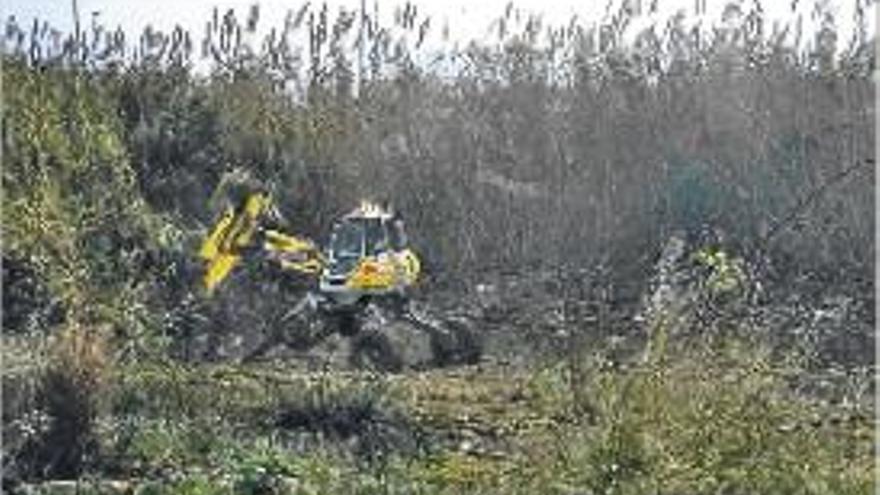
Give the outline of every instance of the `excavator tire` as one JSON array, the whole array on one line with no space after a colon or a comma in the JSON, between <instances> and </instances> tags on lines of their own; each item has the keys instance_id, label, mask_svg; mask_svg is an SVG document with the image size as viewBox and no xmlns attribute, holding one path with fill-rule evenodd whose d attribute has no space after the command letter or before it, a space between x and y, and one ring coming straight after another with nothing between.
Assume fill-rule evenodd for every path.
<instances>
[{"instance_id":1,"label":"excavator tire","mask_svg":"<svg viewBox=\"0 0 880 495\"><path fill-rule=\"evenodd\" d=\"M360 333L354 337L351 364L357 369L372 369L376 371L387 372L400 372L403 368L403 362L401 358L395 351L387 336L373 330L368 330Z\"/></svg>"}]
</instances>

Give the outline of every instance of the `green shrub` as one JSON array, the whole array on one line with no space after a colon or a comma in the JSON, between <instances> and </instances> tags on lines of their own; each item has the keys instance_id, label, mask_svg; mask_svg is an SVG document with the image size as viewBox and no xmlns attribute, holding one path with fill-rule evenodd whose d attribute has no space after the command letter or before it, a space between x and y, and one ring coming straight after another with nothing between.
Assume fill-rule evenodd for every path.
<instances>
[{"instance_id":1,"label":"green shrub","mask_svg":"<svg viewBox=\"0 0 880 495\"><path fill-rule=\"evenodd\" d=\"M582 470L574 479L598 493L685 493L704 494L727 493L868 493L873 479L869 444L854 438L852 429L814 425L814 418L828 416L830 411L787 390L786 377L792 372L773 365L768 356L752 346L732 341L707 347L695 346L665 360L624 372L603 371L594 376L588 390L598 411L597 427L580 430L583 444L572 446Z\"/></svg>"}]
</instances>

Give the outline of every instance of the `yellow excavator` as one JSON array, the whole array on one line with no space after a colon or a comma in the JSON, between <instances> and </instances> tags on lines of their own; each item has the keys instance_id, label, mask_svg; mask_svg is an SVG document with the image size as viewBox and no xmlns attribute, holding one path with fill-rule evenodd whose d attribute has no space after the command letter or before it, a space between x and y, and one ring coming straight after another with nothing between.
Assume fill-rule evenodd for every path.
<instances>
[{"instance_id":1,"label":"yellow excavator","mask_svg":"<svg viewBox=\"0 0 880 495\"><path fill-rule=\"evenodd\" d=\"M475 362L481 354L480 339L459 322L440 317L438 312L430 311L427 305L410 300L410 296L420 277L421 265L419 258L409 246L402 217L388 207L365 201L333 223L327 245L323 248L308 238L286 232L276 225L283 222L270 193L260 188L244 187L207 234L198 253L205 266L200 282L207 295L213 294L238 266L249 258L265 259L293 278L307 277L312 287L298 303L292 305L268 336L248 357L255 359L280 343L299 349L310 348L334 331L351 336L356 335L360 345L369 342L373 361L381 363L387 369L400 369L388 347L377 343L375 327L365 334L361 331L367 322L386 324L390 316L429 336L435 365Z\"/></svg>"},{"instance_id":2,"label":"yellow excavator","mask_svg":"<svg viewBox=\"0 0 880 495\"><path fill-rule=\"evenodd\" d=\"M311 301L316 301L322 310L351 318L369 302L391 301L397 304L405 303L410 291L418 280L421 268L420 259L408 245L403 219L389 208L365 201L334 223L329 238L329 244L323 249L310 239L272 228L270 220L280 217L269 193L261 189L246 194L236 205L229 205L203 241L199 254L204 263L202 283L207 294L211 295L244 259L253 255L262 256L293 276L305 275L317 279L316 290L310 293Z\"/></svg>"}]
</instances>

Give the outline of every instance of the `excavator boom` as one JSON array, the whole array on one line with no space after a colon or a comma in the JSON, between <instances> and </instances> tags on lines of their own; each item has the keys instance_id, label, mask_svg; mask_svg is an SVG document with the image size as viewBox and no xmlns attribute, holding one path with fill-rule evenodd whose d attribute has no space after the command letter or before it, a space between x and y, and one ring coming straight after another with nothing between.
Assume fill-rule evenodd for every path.
<instances>
[{"instance_id":1,"label":"excavator boom","mask_svg":"<svg viewBox=\"0 0 880 495\"><path fill-rule=\"evenodd\" d=\"M263 229L261 225L264 216L271 207L271 199L266 193L252 193L237 210L229 207L204 240L199 253L206 265L202 280L203 285L209 294L224 280L241 261L245 252L252 248L261 248L263 253L279 262L283 269L314 275L320 272L324 265L324 261L320 251L312 241L271 229Z\"/></svg>"}]
</instances>

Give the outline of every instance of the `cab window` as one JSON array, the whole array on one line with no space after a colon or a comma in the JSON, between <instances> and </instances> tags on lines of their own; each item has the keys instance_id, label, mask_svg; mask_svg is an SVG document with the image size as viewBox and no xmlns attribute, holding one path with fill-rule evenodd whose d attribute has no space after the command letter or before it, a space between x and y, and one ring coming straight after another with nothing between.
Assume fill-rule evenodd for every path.
<instances>
[{"instance_id":1,"label":"cab window","mask_svg":"<svg viewBox=\"0 0 880 495\"><path fill-rule=\"evenodd\" d=\"M379 219L367 219L365 227L366 231L366 255L375 255L384 252L388 250L388 233L385 224Z\"/></svg>"},{"instance_id":2,"label":"cab window","mask_svg":"<svg viewBox=\"0 0 880 495\"><path fill-rule=\"evenodd\" d=\"M404 228L403 221L396 218L395 220L391 221L389 227L389 234L391 247L395 250L401 250L405 248L407 243L407 240Z\"/></svg>"},{"instance_id":3,"label":"cab window","mask_svg":"<svg viewBox=\"0 0 880 495\"><path fill-rule=\"evenodd\" d=\"M359 256L361 255L363 236L362 226L354 222L343 222L335 226L330 243L330 249L335 255L340 257Z\"/></svg>"}]
</instances>

